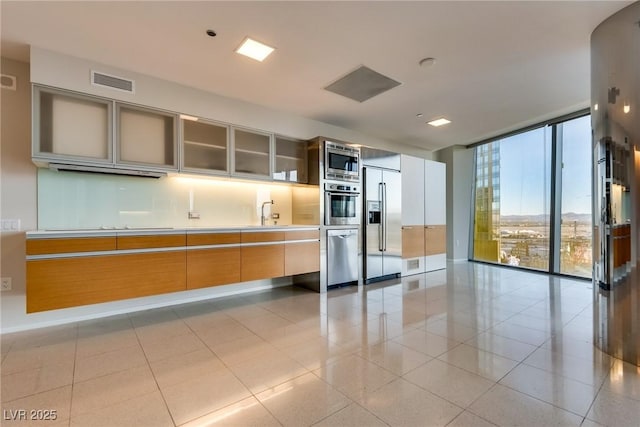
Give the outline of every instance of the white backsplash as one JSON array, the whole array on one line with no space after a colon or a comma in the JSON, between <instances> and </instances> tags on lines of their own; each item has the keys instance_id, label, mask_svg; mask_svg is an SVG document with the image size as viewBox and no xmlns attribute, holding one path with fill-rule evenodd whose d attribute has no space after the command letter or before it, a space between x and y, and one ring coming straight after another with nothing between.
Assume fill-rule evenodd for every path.
<instances>
[{"instance_id":1,"label":"white backsplash","mask_svg":"<svg viewBox=\"0 0 640 427\"><path fill-rule=\"evenodd\" d=\"M109 227L203 227L260 225L260 212L263 201L274 200L274 205L265 207L265 212L269 217L269 224L288 225L292 223L292 190L303 188L289 185L235 180L220 178L174 176L157 179L73 172L59 172L46 169L38 169L38 229L77 229ZM188 213L192 202L194 211L200 214L200 219L188 219ZM271 219L271 213L279 213L280 218L276 220Z\"/></svg>"}]
</instances>

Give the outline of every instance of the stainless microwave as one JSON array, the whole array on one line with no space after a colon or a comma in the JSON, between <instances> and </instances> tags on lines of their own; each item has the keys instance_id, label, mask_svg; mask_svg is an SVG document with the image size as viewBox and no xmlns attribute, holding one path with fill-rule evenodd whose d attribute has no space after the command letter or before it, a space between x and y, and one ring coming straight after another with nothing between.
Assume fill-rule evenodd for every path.
<instances>
[{"instance_id":1,"label":"stainless microwave","mask_svg":"<svg viewBox=\"0 0 640 427\"><path fill-rule=\"evenodd\" d=\"M351 182L360 180L360 152L359 148L352 147L342 144L330 142L325 142L325 155L324 159L325 171L325 179L334 180L350 181Z\"/></svg>"}]
</instances>

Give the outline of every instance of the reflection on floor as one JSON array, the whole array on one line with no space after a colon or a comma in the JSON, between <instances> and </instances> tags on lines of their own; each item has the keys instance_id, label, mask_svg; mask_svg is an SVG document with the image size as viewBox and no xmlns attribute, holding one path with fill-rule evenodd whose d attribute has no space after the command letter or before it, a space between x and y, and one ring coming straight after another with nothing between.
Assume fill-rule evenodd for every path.
<instances>
[{"instance_id":1,"label":"reflection on floor","mask_svg":"<svg viewBox=\"0 0 640 427\"><path fill-rule=\"evenodd\" d=\"M286 288L40 330L2 336L2 425L90 426L202 426L206 425L367 426L402 425L408 426L571 425L640 425L640 368L608 357L592 346L592 294L590 282L471 263L456 263L441 271L366 286L343 288L321 295L297 288ZM37 422L29 419L48 416L57 420ZM29 421L17 421L23 408Z\"/></svg>"}]
</instances>

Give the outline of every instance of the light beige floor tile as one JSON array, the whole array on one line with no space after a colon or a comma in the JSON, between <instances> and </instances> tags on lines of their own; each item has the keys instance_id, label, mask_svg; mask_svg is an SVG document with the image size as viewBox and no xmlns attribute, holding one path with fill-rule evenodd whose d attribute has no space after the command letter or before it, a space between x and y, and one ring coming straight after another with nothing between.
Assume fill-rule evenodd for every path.
<instances>
[{"instance_id":1,"label":"light beige floor tile","mask_svg":"<svg viewBox=\"0 0 640 427\"><path fill-rule=\"evenodd\" d=\"M264 308L257 305L253 304L247 302L240 305L230 306L222 310L221 312L239 321L243 321L251 319L260 316L272 314L272 312ZM223 307L226 304L222 303Z\"/></svg>"},{"instance_id":2,"label":"light beige floor tile","mask_svg":"<svg viewBox=\"0 0 640 427\"><path fill-rule=\"evenodd\" d=\"M281 425L264 407L255 397L250 397L241 401L223 408L181 425L180 427L201 427L208 426L241 427L251 426L258 427L280 427Z\"/></svg>"},{"instance_id":3,"label":"light beige floor tile","mask_svg":"<svg viewBox=\"0 0 640 427\"><path fill-rule=\"evenodd\" d=\"M397 376L383 368L364 359L357 355L351 355L340 359L333 363L328 364L312 372L316 375L350 398L355 401L360 401L366 394L374 391L397 378Z\"/></svg>"},{"instance_id":4,"label":"light beige floor tile","mask_svg":"<svg viewBox=\"0 0 640 427\"><path fill-rule=\"evenodd\" d=\"M94 378L137 367L146 365L147 361L141 347L137 343L136 345L86 358L77 360L75 365L74 382L79 382Z\"/></svg>"},{"instance_id":5,"label":"light beige floor tile","mask_svg":"<svg viewBox=\"0 0 640 427\"><path fill-rule=\"evenodd\" d=\"M601 358L597 356L596 360L589 360L557 353L545 348L539 348L522 362L522 363L532 366L588 384L596 387L600 387L609 373L613 359L607 356Z\"/></svg>"},{"instance_id":6,"label":"light beige floor tile","mask_svg":"<svg viewBox=\"0 0 640 427\"><path fill-rule=\"evenodd\" d=\"M173 419L177 425L182 424L234 403L238 402L250 396L250 391L228 370L224 369L205 374L197 378L160 388Z\"/></svg>"},{"instance_id":7,"label":"light beige floor tile","mask_svg":"<svg viewBox=\"0 0 640 427\"><path fill-rule=\"evenodd\" d=\"M150 362L151 368L159 387L163 388L185 381L192 380L204 375L220 370L227 370L226 366L208 349L202 349L193 352L174 356L158 361Z\"/></svg>"},{"instance_id":8,"label":"light beige floor tile","mask_svg":"<svg viewBox=\"0 0 640 427\"><path fill-rule=\"evenodd\" d=\"M133 426L138 427L161 427L165 426L170 427L174 426L173 422L159 391L155 391L144 395L132 397L126 401L96 410L91 413L81 415L71 418L70 426L75 427L129 427Z\"/></svg>"},{"instance_id":9,"label":"light beige floor tile","mask_svg":"<svg viewBox=\"0 0 640 427\"><path fill-rule=\"evenodd\" d=\"M345 427L360 427L364 426L369 427L384 427L388 425L371 413L356 403L352 404L317 423L312 426L315 427L334 427L338 426Z\"/></svg>"},{"instance_id":10,"label":"light beige floor tile","mask_svg":"<svg viewBox=\"0 0 640 427\"><path fill-rule=\"evenodd\" d=\"M421 330L411 330L393 341L432 357L436 357L444 353L458 345L459 343L437 335Z\"/></svg>"},{"instance_id":11,"label":"light beige floor tile","mask_svg":"<svg viewBox=\"0 0 640 427\"><path fill-rule=\"evenodd\" d=\"M362 403L365 408L391 426L416 426L420 425L439 426L444 426L462 412L461 408L403 379L400 378L367 395Z\"/></svg>"},{"instance_id":12,"label":"light beige floor tile","mask_svg":"<svg viewBox=\"0 0 640 427\"><path fill-rule=\"evenodd\" d=\"M152 341L144 342L142 345L143 350L148 362L161 360L170 357L187 353L206 348L205 344L193 333L189 333L187 334L174 336L169 339L163 339L156 341Z\"/></svg>"},{"instance_id":13,"label":"light beige floor tile","mask_svg":"<svg viewBox=\"0 0 640 427\"><path fill-rule=\"evenodd\" d=\"M3 402L6 402L21 398L46 391L59 388L63 386L72 384L73 380L73 359L66 362L53 365L48 364L38 368L17 372L12 374L2 375L1 382L1 398Z\"/></svg>"},{"instance_id":14,"label":"light beige floor tile","mask_svg":"<svg viewBox=\"0 0 640 427\"><path fill-rule=\"evenodd\" d=\"M500 385L496 385L472 404L467 410L497 425L510 426L544 427L557 426L579 426L583 418L519 392Z\"/></svg>"},{"instance_id":15,"label":"light beige floor tile","mask_svg":"<svg viewBox=\"0 0 640 427\"><path fill-rule=\"evenodd\" d=\"M81 359L98 355L104 353L139 345L137 336L132 328L129 329L103 333L95 335L87 335L78 339L77 343L76 358Z\"/></svg>"},{"instance_id":16,"label":"light beige floor tile","mask_svg":"<svg viewBox=\"0 0 640 427\"><path fill-rule=\"evenodd\" d=\"M640 369L638 366L616 359L614 359L609 375L605 380L602 388L607 391L619 394L640 401Z\"/></svg>"},{"instance_id":17,"label":"light beige floor tile","mask_svg":"<svg viewBox=\"0 0 640 427\"><path fill-rule=\"evenodd\" d=\"M286 356L285 353L280 352L261 355L254 359L250 359L243 363L231 366L232 371L252 393L256 394L267 389L278 385L282 383L309 372L308 370L294 360Z\"/></svg>"},{"instance_id":18,"label":"light beige floor tile","mask_svg":"<svg viewBox=\"0 0 640 427\"><path fill-rule=\"evenodd\" d=\"M429 361L432 357L392 341L386 341L381 343L369 346L361 350L358 354L362 357L380 366L397 375L402 375Z\"/></svg>"},{"instance_id":19,"label":"light beige floor tile","mask_svg":"<svg viewBox=\"0 0 640 427\"><path fill-rule=\"evenodd\" d=\"M370 336L375 336L379 342L382 342L394 339L400 336L404 333L415 328L405 326L400 322L388 319L384 316L369 317L366 322L366 326Z\"/></svg>"},{"instance_id":20,"label":"light beige floor tile","mask_svg":"<svg viewBox=\"0 0 640 427\"><path fill-rule=\"evenodd\" d=\"M536 368L522 364L518 366L500 381L499 383L521 392L566 410L585 416L597 393L597 389L591 386Z\"/></svg>"},{"instance_id":21,"label":"light beige floor tile","mask_svg":"<svg viewBox=\"0 0 640 427\"><path fill-rule=\"evenodd\" d=\"M319 332L314 328L304 328L293 323L286 326L271 329L267 329L256 334L278 349L282 349L292 345L305 342L313 339L320 338Z\"/></svg>"},{"instance_id":22,"label":"light beige floor tile","mask_svg":"<svg viewBox=\"0 0 640 427\"><path fill-rule=\"evenodd\" d=\"M82 322L78 324L78 339L88 338L128 331L133 331L133 325L129 316L129 315L124 314L122 315L114 316Z\"/></svg>"},{"instance_id":23,"label":"light beige floor tile","mask_svg":"<svg viewBox=\"0 0 640 427\"><path fill-rule=\"evenodd\" d=\"M63 387L4 403L2 403L1 407L3 415L1 424L4 426L55 426L68 425L70 414L72 387L69 385ZM37 420L38 416L44 416L47 415L53 421L43 420ZM39 410L49 411L48 413L44 412L37 413L30 412ZM24 417L19 412L20 410L24 410Z\"/></svg>"},{"instance_id":24,"label":"light beige floor tile","mask_svg":"<svg viewBox=\"0 0 640 427\"><path fill-rule=\"evenodd\" d=\"M477 329L453 322L441 319L433 322L429 322L424 328L425 330L434 334L442 336L454 341L462 342L472 338L480 333Z\"/></svg>"},{"instance_id":25,"label":"light beige floor tile","mask_svg":"<svg viewBox=\"0 0 640 427\"><path fill-rule=\"evenodd\" d=\"M519 361L523 360L537 349L537 347L529 344L485 332L478 335L465 342L467 345L508 358L512 360Z\"/></svg>"},{"instance_id":26,"label":"light beige floor tile","mask_svg":"<svg viewBox=\"0 0 640 427\"><path fill-rule=\"evenodd\" d=\"M277 349L258 336L253 335L248 337L235 340L211 347L214 352L226 365L231 366L241 364L249 360L254 359L260 355L279 354Z\"/></svg>"},{"instance_id":27,"label":"light beige floor tile","mask_svg":"<svg viewBox=\"0 0 640 427\"><path fill-rule=\"evenodd\" d=\"M635 426L639 425L640 419L640 405L637 400L633 399L603 390L600 390L586 418L607 426L614 427L621 426L619 427Z\"/></svg>"},{"instance_id":28,"label":"light beige floor tile","mask_svg":"<svg viewBox=\"0 0 640 427\"><path fill-rule=\"evenodd\" d=\"M498 381L516 366L518 362L503 357L465 344L462 344L457 347L445 353L437 358L445 362L481 376L493 381Z\"/></svg>"},{"instance_id":29,"label":"light beige floor tile","mask_svg":"<svg viewBox=\"0 0 640 427\"><path fill-rule=\"evenodd\" d=\"M132 325L136 328L141 328L147 326L159 326L171 323L180 319L171 307L162 308L154 309L133 313L129 315Z\"/></svg>"},{"instance_id":30,"label":"light beige floor tile","mask_svg":"<svg viewBox=\"0 0 640 427\"><path fill-rule=\"evenodd\" d=\"M2 362L1 370L3 376L9 374L41 367L47 365L52 365L64 363L75 358L76 344L75 338L73 341L41 346L42 347L18 347L14 344Z\"/></svg>"},{"instance_id":31,"label":"light beige floor tile","mask_svg":"<svg viewBox=\"0 0 640 427\"><path fill-rule=\"evenodd\" d=\"M256 337L256 335L237 321L232 319L210 328L196 329L196 333L206 345L210 347L210 348L243 338Z\"/></svg>"},{"instance_id":32,"label":"light beige floor tile","mask_svg":"<svg viewBox=\"0 0 640 427\"><path fill-rule=\"evenodd\" d=\"M79 415L89 413L114 404L125 401L157 390L157 386L151 371L148 366L143 366L91 379L83 382L75 383L73 389L71 412L71 417L73 418Z\"/></svg>"},{"instance_id":33,"label":"light beige floor tile","mask_svg":"<svg viewBox=\"0 0 640 427\"><path fill-rule=\"evenodd\" d=\"M535 346L539 346L551 337L551 333L537 330L518 325L507 323L508 319L486 331L490 333L526 343Z\"/></svg>"},{"instance_id":34,"label":"light beige floor tile","mask_svg":"<svg viewBox=\"0 0 640 427\"><path fill-rule=\"evenodd\" d=\"M326 338L318 338L285 347L282 351L287 355L311 371L319 368L325 364L338 360L340 358L352 353L351 351L336 344Z\"/></svg>"},{"instance_id":35,"label":"light beige floor tile","mask_svg":"<svg viewBox=\"0 0 640 427\"><path fill-rule=\"evenodd\" d=\"M259 335L268 331L292 325L294 323L273 313L269 312L266 314L250 318L239 321L241 324L253 332Z\"/></svg>"},{"instance_id":36,"label":"light beige floor tile","mask_svg":"<svg viewBox=\"0 0 640 427\"><path fill-rule=\"evenodd\" d=\"M450 423L446 427L492 427L496 425L468 411L464 411L459 415Z\"/></svg>"},{"instance_id":37,"label":"light beige floor tile","mask_svg":"<svg viewBox=\"0 0 640 427\"><path fill-rule=\"evenodd\" d=\"M59 346L69 345L73 347L78 336L78 329L77 324L72 324L37 329L20 333L14 334L12 349L14 350L43 347L47 347L53 352Z\"/></svg>"},{"instance_id":38,"label":"light beige floor tile","mask_svg":"<svg viewBox=\"0 0 640 427\"><path fill-rule=\"evenodd\" d=\"M177 336L192 333L192 330L180 319L173 320L156 324L148 324L144 326L136 327L135 330L140 342L143 344L150 342L171 338Z\"/></svg>"},{"instance_id":39,"label":"light beige floor tile","mask_svg":"<svg viewBox=\"0 0 640 427\"><path fill-rule=\"evenodd\" d=\"M541 347L552 351L555 353L587 360L600 363L601 362L610 363L616 360L599 349L594 345L592 336L586 340L577 340L561 333L546 341Z\"/></svg>"},{"instance_id":40,"label":"light beige floor tile","mask_svg":"<svg viewBox=\"0 0 640 427\"><path fill-rule=\"evenodd\" d=\"M482 377L436 359L435 359L404 375L403 378L436 395L456 404L462 407L466 407L492 387L494 382L486 379Z\"/></svg>"},{"instance_id":41,"label":"light beige floor tile","mask_svg":"<svg viewBox=\"0 0 640 427\"><path fill-rule=\"evenodd\" d=\"M310 425L334 413L350 404L350 400L331 386L314 375L309 373L260 393L256 397L283 426L297 426Z\"/></svg>"}]
</instances>

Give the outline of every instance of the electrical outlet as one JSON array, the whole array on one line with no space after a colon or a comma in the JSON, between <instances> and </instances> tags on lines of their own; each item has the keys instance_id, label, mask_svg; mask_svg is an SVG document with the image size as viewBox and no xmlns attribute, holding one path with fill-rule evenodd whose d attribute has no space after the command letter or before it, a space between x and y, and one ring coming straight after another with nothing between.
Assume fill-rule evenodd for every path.
<instances>
[{"instance_id":1,"label":"electrical outlet","mask_svg":"<svg viewBox=\"0 0 640 427\"><path fill-rule=\"evenodd\" d=\"M0 279L0 290L3 291L7 291L12 289L12 279L9 277L5 277Z\"/></svg>"}]
</instances>

